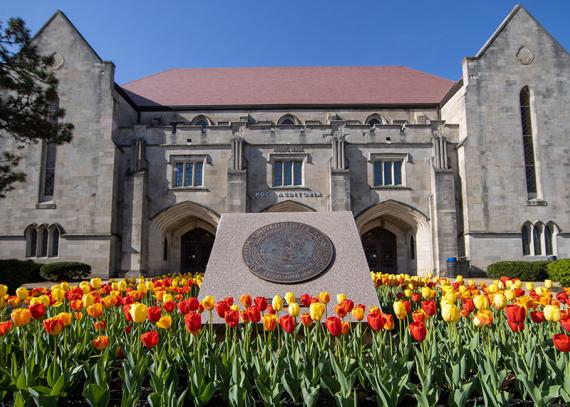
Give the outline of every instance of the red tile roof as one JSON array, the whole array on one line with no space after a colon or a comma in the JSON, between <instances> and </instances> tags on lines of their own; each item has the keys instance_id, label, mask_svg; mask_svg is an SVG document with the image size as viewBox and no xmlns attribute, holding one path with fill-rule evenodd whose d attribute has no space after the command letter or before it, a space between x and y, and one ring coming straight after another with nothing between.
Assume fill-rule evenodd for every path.
<instances>
[{"instance_id":1,"label":"red tile roof","mask_svg":"<svg viewBox=\"0 0 570 407\"><path fill-rule=\"evenodd\" d=\"M439 104L455 82L402 66L378 66L376 67L275 67L253 68L210 68L172 69L122 85L123 89L139 107L178 106L274 106L287 105L291 106L340 105L412 105L417 104L432 105Z\"/></svg>"}]
</instances>

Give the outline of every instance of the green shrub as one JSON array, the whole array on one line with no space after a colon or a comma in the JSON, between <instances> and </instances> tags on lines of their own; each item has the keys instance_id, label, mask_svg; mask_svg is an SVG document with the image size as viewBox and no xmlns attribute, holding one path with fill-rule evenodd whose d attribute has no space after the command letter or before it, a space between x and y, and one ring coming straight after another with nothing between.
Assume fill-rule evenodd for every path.
<instances>
[{"instance_id":1,"label":"green shrub","mask_svg":"<svg viewBox=\"0 0 570 407\"><path fill-rule=\"evenodd\" d=\"M503 261L499 262L493 263L487 267L487 273L489 277L495 278L506 277L517 278L524 281L542 281L548 277L548 273L546 269L547 265L551 262L545 261L526 262L524 261Z\"/></svg>"},{"instance_id":2,"label":"green shrub","mask_svg":"<svg viewBox=\"0 0 570 407\"><path fill-rule=\"evenodd\" d=\"M44 279L52 281L61 281L65 280L69 281L83 279L87 278L91 271L91 266L87 264L79 262L55 262L42 265L40 270L40 274Z\"/></svg>"},{"instance_id":3,"label":"green shrub","mask_svg":"<svg viewBox=\"0 0 570 407\"><path fill-rule=\"evenodd\" d=\"M38 281L40 278L39 270L42 264L35 263L29 260L24 261L15 259L0 259L0 284L4 284L8 286L8 290L12 293L19 287L24 284Z\"/></svg>"},{"instance_id":4,"label":"green shrub","mask_svg":"<svg viewBox=\"0 0 570 407\"><path fill-rule=\"evenodd\" d=\"M551 279L554 281L558 281L562 286L566 287L570 287L570 259L561 259L549 263L547 268L549 277Z\"/></svg>"}]
</instances>

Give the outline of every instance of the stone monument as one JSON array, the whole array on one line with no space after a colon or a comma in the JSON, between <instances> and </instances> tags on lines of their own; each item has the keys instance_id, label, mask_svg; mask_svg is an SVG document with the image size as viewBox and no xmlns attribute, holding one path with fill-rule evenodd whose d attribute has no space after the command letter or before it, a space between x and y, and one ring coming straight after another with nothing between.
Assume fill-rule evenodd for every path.
<instances>
[{"instance_id":1,"label":"stone monument","mask_svg":"<svg viewBox=\"0 0 570 407\"><path fill-rule=\"evenodd\" d=\"M336 303L336 294L343 293L357 304L362 303L368 307L379 304L362 247L361 241L351 212L285 212L281 213L228 213L222 215L200 293L200 298L212 294L217 300L232 296L237 302L241 294L271 298L276 294L283 295L291 290L297 298L306 293L316 296L322 291L328 291L332 297L328 312L330 316Z\"/></svg>"}]
</instances>

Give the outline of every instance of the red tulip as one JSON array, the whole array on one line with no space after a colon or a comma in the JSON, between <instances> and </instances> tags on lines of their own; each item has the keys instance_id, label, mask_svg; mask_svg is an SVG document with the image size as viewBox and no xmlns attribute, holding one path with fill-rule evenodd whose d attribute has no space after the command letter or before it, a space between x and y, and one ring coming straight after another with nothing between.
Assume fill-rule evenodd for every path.
<instances>
[{"instance_id":1,"label":"red tulip","mask_svg":"<svg viewBox=\"0 0 570 407\"><path fill-rule=\"evenodd\" d=\"M267 304L267 299L264 297L256 297L254 300L255 304L259 309L262 312L266 310L268 303Z\"/></svg>"},{"instance_id":2,"label":"red tulip","mask_svg":"<svg viewBox=\"0 0 570 407\"><path fill-rule=\"evenodd\" d=\"M32 318L36 320L41 318L45 315L46 311L44 306L42 303L38 303L28 307L31 314Z\"/></svg>"},{"instance_id":3,"label":"red tulip","mask_svg":"<svg viewBox=\"0 0 570 407\"><path fill-rule=\"evenodd\" d=\"M464 299L462 302L462 314L465 314L464 317L468 316L470 313L474 311L475 307L474 303L472 299L468 298L469 299Z\"/></svg>"},{"instance_id":4,"label":"red tulip","mask_svg":"<svg viewBox=\"0 0 570 407\"><path fill-rule=\"evenodd\" d=\"M251 306L252 304L252 298L249 294L245 294L241 296L240 297L240 301L244 307L245 308L247 308Z\"/></svg>"},{"instance_id":5,"label":"red tulip","mask_svg":"<svg viewBox=\"0 0 570 407\"><path fill-rule=\"evenodd\" d=\"M194 311L191 311L186 314L184 318L187 331L193 334L193 335L197 335L200 331L202 324L201 318L201 314Z\"/></svg>"},{"instance_id":6,"label":"red tulip","mask_svg":"<svg viewBox=\"0 0 570 407\"><path fill-rule=\"evenodd\" d=\"M229 306L226 301L218 301L215 305L215 307L217 314L220 318L225 318L225 315L228 310L229 310Z\"/></svg>"},{"instance_id":7,"label":"red tulip","mask_svg":"<svg viewBox=\"0 0 570 407\"><path fill-rule=\"evenodd\" d=\"M544 312L540 311L531 311L530 314L531 320L535 323L541 323L545 321Z\"/></svg>"},{"instance_id":8,"label":"red tulip","mask_svg":"<svg viewBox=\"0 0 570 407\"><path fill-rule=\"evenodd\" d=\"M178 302L177 306L179 314L184 315L191 311L189 301L185 300Z\"/></svg>"},{"instance_id":9,"label":"red tulip","mask_svg":"<svg viewBox=\"0 0 570 407\"><path fill-rule=\"evenodd\" d=\"M152 306L148 308L147 313L147 317L150 322L154 323L158 321L162 315L161 307L157 306Z\"/></svg>"},{"instance_id":10,"label":"red tulip","mask_svg":"<svg viewBox=\"0 0 570 407\"><path fill-rule=\"evenodd\" d=\"M346 308L341 304L337 304L335 307L335 311L337 315L341 318L345 318L343 317L346 316L347 312Z\"/></svg>"},{"instance_id":11,"label":"red tulip","mask_svg":"<svg viewBox=\"0 0 570 407\"><path fill-rule=\"evenodd\" d=\"M271 304L268 304L266 308L266 312L269 314L276 314L276 312L273 308Z\"/></svg>"},{"instance_id":12,"label":"red tulip","mask_svg":"<svg viewBox=\"0 0 570 407\"><path fill-rule=\"evenodd\" d=\"M189 309L191 310L189 311L196 311L200 309L200 302L196 297L192 297L187 300Z\"/></svg>"},{"instance_id":13,"label":"red tulip","mask_svg":"<svg viewBox=\"0 0 570 407\"><path fill-rule=\"evenodd\" d=\"M234 302L234 298L232 297L227 297L222 300L229 306L227 307L231 307L232 306Z\"/></svg>"},{"instance_id":14,"label":"red tulip","mask_svg":"<svg viewBox=\"0 0 570 407\"><path fill-rule=\"evenodd\" d=\"M415 303L419 302L421 298L421 294L420 294L416 292L414 292L411 297L412 301Z\"/></svg>"},{"instance_id":15,"label":"red tulip","mask_svg":"<svg viewBox=\"0 0 570 407\"><path fill-rule=\"evenodd\" d=\"M524 329L524 323L519 323L513 322L508 320L507 322L509 326L513 332L522 332Z\"/></svg>"},{"instance_id":16,"label":"red tulip","mask_svg":"<svg viewBox=\"0 0 570 407\"><path fill-rule=\"evenodd\" d=\"M130 311L130 305L126 304L125 303L122 307L125 317L128 322L132 322L132 317Z\"/></svg>"},{"instance_id":17,"label":"red tulip","mask_svg":"<svg viewBox=\"0 0 570 407\"><path fill-rule=\"evenodd\" d=\"M566 317L560 319L560 323L562 327L565 331L570 332L570 316L566 316Z\"/></svg>"},{"instance_id":18,"label":"red tulip","mask_svg":"<svg viewBox=\"0 0 570 407\"><path fill-rule=\"evenodd\" d=\"M260 309L257 305L253 305L248 308L247 312L248 314L248 318L252 323L256 323L260 322L261 318L261 314Z\"/></svg>"},{"instance_id":19,"label":"red tulip","mask_svg":"<svg viewBox=\"0 0 570 407\"><path fill-rule=\"evenodd\" d=\"M345 309L346 311L346 313L350 313L354 307L354 303L353 301L349 299L345 299L346 300L343 300L342 305Z\"/></svg>"},{"instance_id":20,"label":"red tulip","mask_svg":"<svg viewBox=\"0 0 570 407\"><path fill-rule=\"evenodd\" d=\"M286 333L291 334L295 329L295 320L291 315L287 314L280 317L279 322L282 328Z\"/></svg>"},{"instance_id":21,"label":"red tulip","mask_svg":"<svg viewBox=\"0 0 570 407\"><path fill-rule=\"evenodd\" d=\"M12 322L10 321L6 321L4 322L0 322L0 337L2 337L6 335L12 328Z\"/></svg>"},{"instance_id":22,"label":"red tulip","mask_svg":"<svg viewBox=\"0 0 570 407\"><path fill-rule=\"evenodd\" d=\"M162 304L162 306L165 312L169 313L173 312L176 307L176 305L174 301L167 301Z\"/></svg>"},{"instance_id":23,"label":"red tulip","mask_svg":"<svg viewBox=\"0 0 570 407\"><path fill-rule=\"evenodd\" d=\"M421 305L422 310L429 316L431 316L435 315L437 311L435 302L431 300L425 300Z\"/></svg>"},{"instance_id":24,"label":"red tulip","mask_svg":"<svg viewBox=\"0 0 570 407\"><path fill-rule=\"evenodd\" d=\"M299 301L301 305L305 307L309 307L311 303L312 299L312 297L308 294L304 294L300 297Z\"/></svg>"},{"instance_id":25,"label":"red tulip","mask_svg":"<svg viewBox=\"0 0 570 407\"><path fill-rule=\"evenodd\" d=\"M404 300L402 301L405 307L407 314L409 314L411 310L411 302L406 300Z\"/></svg>"},{"instance_id":26,"label":"red tulip","mask_svg":"<svg viewBox=\"0 0 570 407\"><path fill-rule=\"evenodd\" d=\"M553 341L554 346L561 352L570 352L570 336L569 336L565 334L555 334L552 339Z\"/></svg>"},{"instance_id":27,"label":"red tulip","mask_svg":"<svg viewBox=\"0 0 570 407\"><path fill-rule=\"evenodd\" d=\"M301 322L304 326L308 326L312 325L313 321L309 313L305 313L300 315Z\"/></svg>"},{"instance_id":28,"label":"red tulip","mask_svg":"<svg viewBox=\"0 0 570 407\"><path fill-rule=\"evenodd\" d=\"M384 317L381 312L375 311L377 312L370 313L368 314L367 319L369 325L375 332L379 332L383 328L386 321Z\"/></svg>"},{"instance_id":29,"label":"red tulip","mask_svg":"<svg viewBox=\"0 0 570 407\"><path fill-rule=\"evenodd\" d=\"M409 330L412 337L415 341L420 342L424 340L426 338L427 334L427 330L425 324L421 322L412 322L409 326Z\"/></svg>"},{"instance_id":30,"label":"red tulip","mask_svg":"<svg viewBox=\"0 0 570 407\"><path fill-rule=\"evenodd\" d=\"M526 309L516 304L514 304L506 306L505 311L507 318L509 322L518 323L516 324L524 323L526 319ZM517 332L519 331L514 331Z\"/></svg>"},{"instance_id":31,"label":"red tulip","mask_svg":"<svg viewBox=\"0 0 570 407\"><path fill-rule=\"evenodd\" d=\"M61 318L55 317L51 318L49 318L42 321L45 330L49 335L53 335L53 336L57 335L63 330L64 326L64 324Z\"/></svg>"},{"instance_id":32,"label":"red tulip","mask_svg":"<svg viewBox=\"0 0 570 407\"><path fill-rule=\"evenodd\" d=\"M234 310L228 309L225 314L224 318L227 325L231 328L232 328L238 325L239 321L239 312Z\"/></svg>"},{"instance_id":33,"label":"red tulip","mask_svg":"<svg viewBox=\"0 0 570 407\"><path fill-rule=\"evenodd\" d=\"M159 334L155 331L149 331L142 334L141 333L140 339L142 343L146 348L150 349L157 345L159 340Z\"/></svg>"},{"instance_id":34,"label":"red tulip","mask_svg":"<svg viewBox=\"0 0 570 407\"><path fill-rule=\"evenodd\" d=\"M335 316L331 316L326 319L325 324L326 327L330 334L334 337L339 336L342 331L342 323L340 318Z\"/></svg>"}]
</instances>

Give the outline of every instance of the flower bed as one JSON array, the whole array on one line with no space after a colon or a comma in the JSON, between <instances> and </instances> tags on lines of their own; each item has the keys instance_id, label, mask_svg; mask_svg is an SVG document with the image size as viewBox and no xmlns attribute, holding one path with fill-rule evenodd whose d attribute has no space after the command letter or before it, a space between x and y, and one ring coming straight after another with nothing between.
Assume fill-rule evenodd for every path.
<instances>
[{"instance_id":1,"label":"flower bed","mask_svg":"<svg viewBox=\"0 0 570 407\"><path fill-rule=\"evenodd\" d=\"M333 296L326 292L306 294L297 299L290 293L269 299L244 295L238 299L197 298L201 277L181 276L171 278L103 283L98 278L77 286L62 283L47 289L20 290L12 297L0 285L0 400L7 404L45 406L63 404L102 406L113 404L128 406L146 403L153 406L285 404L334 405L374 404L391 406L417 404L428 406L440 403L461 406L468 404L505 405L515 400L532 405L570 404L570 341L569 290L554 295L548 287L522 286L519 280L502 279L488 286L458 280L372 274L382 308L366 309L341 295ZM220 332L211 323L214 314L225 320ZM334 302L334 315L326 315L326 303Z\"/></svg>"}]
</instances>

